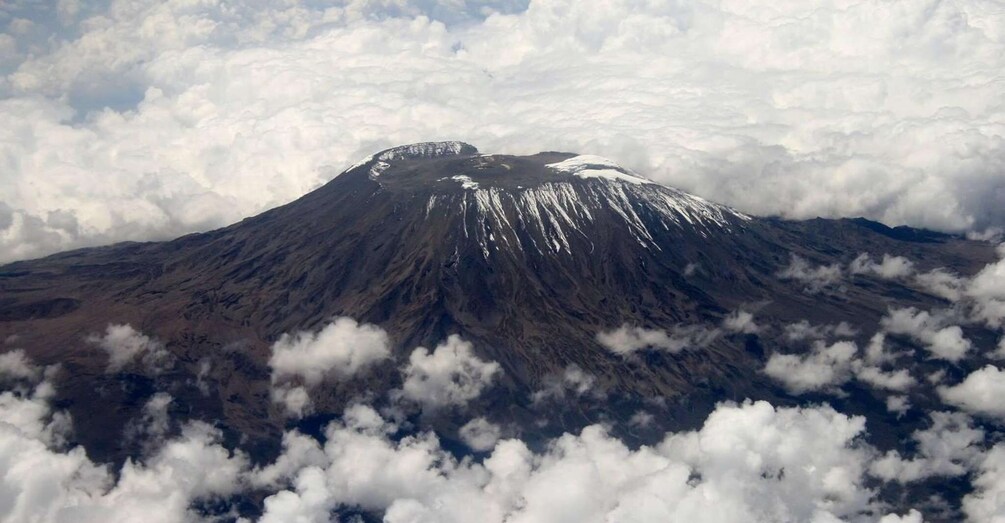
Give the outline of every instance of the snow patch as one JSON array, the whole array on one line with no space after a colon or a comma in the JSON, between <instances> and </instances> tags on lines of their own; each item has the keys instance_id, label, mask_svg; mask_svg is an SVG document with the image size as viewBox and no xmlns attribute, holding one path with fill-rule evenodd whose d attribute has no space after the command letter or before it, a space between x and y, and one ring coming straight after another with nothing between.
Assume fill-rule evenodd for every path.
<instances>
[{"instance_id":1,"label":"snow patch","mask_svg":"<svg viewBox=\"0 0 1005 523\"><path fill-rule=\"evenodd\" d=\"M426 142L407 145L391 148L379 154L378 159L384 161L390 161L408 159L432 158L459 155L466 153L476 154L477 150L472 146L463 142L455 141L445 141L443 142Z\"/></svg>"},{"instance_id":2,"label":"snow patch","mask_svg":"<svg viewBox=\"0 0 1005 523\"><path fill-rule=\"evenodd\" d=\"M473 180L469 176L463 175L458 175L448 178L450 179L459 182L464 189L475 190L479 188L479 184Z\"/></svg>"},{"instance_id":3,"label":"snow patch","mask_svg":"<svg viewBox=\"0 0 1005 523\"><path fill-rule=\"evenodd\" d=\"M597 178L625 182L633 184L650 184L654 183L606 158L594 155L579 155L560 162L546 165L551 169L585 179L590 178Z\"/></svg>"}]
</instances>

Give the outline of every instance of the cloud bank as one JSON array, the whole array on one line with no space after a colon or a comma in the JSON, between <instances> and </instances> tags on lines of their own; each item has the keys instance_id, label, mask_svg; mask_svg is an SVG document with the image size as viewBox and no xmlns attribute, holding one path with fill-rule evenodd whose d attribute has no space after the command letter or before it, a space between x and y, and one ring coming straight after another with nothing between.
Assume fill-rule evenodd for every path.
<instances>
[{"instance_id":1,"label":"cloud bank","mask_svg":"<svg viewBox=\"0 0 1005 523\"><path fill-rule=\"evenodd\" d=\"M0 249L4 260L32 257L71 247L129 239L163 238L226 224L304 194L360 158L388 145L434 139L464 139L487 151L521 153L558 149L605 155L659 180L754 213L798 217L863 215L891 223L955 230L981 230L1005 222L1004 119L1005 10L991 0L897 3L868 0L801 2L609 1L598 7L571 0L262 2L111 1L6 3L0 10L0 148L5 183L0 184Z\"/></svg>"}]
</instances>

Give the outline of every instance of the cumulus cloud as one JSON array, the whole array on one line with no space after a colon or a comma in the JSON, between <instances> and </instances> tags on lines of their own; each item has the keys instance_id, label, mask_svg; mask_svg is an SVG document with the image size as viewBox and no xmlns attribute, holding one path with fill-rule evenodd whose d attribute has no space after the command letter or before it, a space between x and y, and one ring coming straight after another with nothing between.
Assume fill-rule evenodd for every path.
<instances>
[{"instance_id":1,"label":"cumulus cloud","mask_svg":"<svg viewBox=\"0 0 1005 523\"><path fill-rule=\"evenodd\" d=\"M25 354L22 349L16 349L0 354L0 382L5 381L32 380L37 379L40 371L30 360Z\"/></svg>"},{"instance_id":2,"label":"cumulus cloud","mask_svg":"<svg viewBox=\"0 0 1005 523\"><path fill-rule=\"evenodd\" d=\"M127 439L136 440L159 445L170 429L172 421L168 410L173 400L170 394L163 392L157 392L147 400L143 408L140 418L126 427L125 434Z\"/></svg>"},{"instance_id":3,"label":"cumulus cloud","mask_svg":"<svg viewBox=\"0 0 1005 523\"><path fill-rule=\"evenodd\" d=\"M310 386L318 385L327 377L346 379L390 357L389 339L387 333L375 325L359 323L349 317L339 317L316 332L300 332L293 334L283 334L271 347L272 354L269 363L274 381L297 376Z\"/></svg>"},{"instance_id":4,"label":"cumulus cloud","mask_svg":"<svg viewBox=\"0 0 1005 523\"><path fill-rule=\"evenodd\" d=\"M959 477L969 472L983 455L982 445L985 435L984 431L973 426L969 417L959 413L934 412L930 414L931 424L928 428L914 432L912 438L917 444L915 457L908 459L903 458L900 452L895 450L887 452L883 457L872 462L870 469L871 474L884 480L907 483L934 477Z\"/></svg>"},{"instance_id":5,"label":"cumulus cloud","mask_svg":"<svg viewBox=\"0 0 1005 523\"><path fill-rule=\"evenodd\" d=\"M889 412L896 413L900 417L907 413L910 408L910 403L908 397L903 395L891 395L886 398L886 407Z\"/></svg>"},{"instance_id":6,"label":"cumulus cloud","mask_svg":"<svg viewBox=\"0 0 1005 523\"><path fill-rule=\"evenodd\" d=\"M971 341L964 337L961 327L957 325L947 325L950 320L945 314L934 314L911 307L891 309L881 321L883 327L888 333L906 335L924 344L924 348L934 357L957 363L968 354L972 347Z\"/></svg>"},{"instance_id":7,"label":"cumulus cloud","mask_svg":"<svg viewBox=\"0 0 1005 523\"><path fill-rule=\"evenodd\" d=\"M539 454L518 440L500 440L483 461L457 460L439 446L438 438L428 432L402 438L390 437L396 429L370 407L358 406L327 428L324 450L327 464L303 468L292 480L291 487L266 499L263 521L324 520L335 507L356 507L384 514L384 521L531 521L680 520L710 522L762 520L801 521L882 516L863 480L871 450L857 441L864 429L864 419L844 416L827 407L800 409L777 409L764 402L718 406L699 431L669 434L660 445L632 450L599 425L555 439Z\"/></svg>"},{"instance_id":8,"label":"cumulus cloud","mask_svg":"<svg viewBox=\"0 0 1005 523\"><path fill-rule=\"evenodd\" d=\"M121 371L127 366L137 361L141 362L147 371L155 373L162 371L171 359L171 355L165 348L162 342L149 337L134 329L130 324L109 324L106 329L104 335L91 335L87 340L107 352L109 361L105 372L112 373Z\"/></svg>"},{"instance_id":9,"label":"cumulus cloud","mask_svg":"<svg viewBox=\"0 0 1005 523\"><path fill-rule=\"evenodd\" d=\"M764 367L765 374L779 382L792 394L801 394L812 391L834 391L854 378L875 388L896 392L903 392L917 384L917 380L911 375L909 369L884 370L883 366L892 362L894 358L885 352L883 334L876 334L861 355L857 344L852 341L838 341L829 345L823 340L814 341L809 351L801 354L773 353Z\"/></svg>"},{"instance_id":10,"label":"cumulus cloud","mask_svg":"<svg viewBox=\"0 0 1005 523\"><path fill-rule=\"evenodd\" d=\"M225 498L243 489L244 477L248 470L247 459L243 454L230 452L220 445L221 433L203 422L187 423L179 437L158 443L156 451L145 461L127 460L115 476L106 467L92 462L81 447L62 448L71 423L67 415L51 409L49 402L54 390L48 375L28 394L7 391L0 394L0 468L5 472L0 478L0 512L9 521L72 521L90 522L142 520L169 523L196 519L191 507L196 502ZM152 410L160 410L164 402L154 397ZM146 430L146 434L156 434L161 429L153 425Z\"/></svg>"},{"instance_id":11,"label":"cumulus cloud","mask_svg":"<svg viewBox=\"0 0 1005 523\"><path fill-rule=\"evenodd\" d=\"M840 337L847 338L856 335L857 331L847 322L840 322L837 324L831 324L815 325L806 320L801 320L798 322L786 325L784 329L785 338L791 341L826 339L833 337Z\"/></svg>"},{"instance_id":12,"label":"cumulus cloud","mask_svg":"<svg viewBox=\"0 0 1005 523\"><path fill-rule=\"evenodd\" d=\"M562 401L568 396L575 398L589 396L601 400L606 394L596 386L596 377L588 373L576 364L570 364L557 375L549 375L544 378L542 388L531 395L531 399L534 404L539 404L548 400Z\"/></svg>"},{"instance_id":13,"label":"cumulus cloud","mask_svg":"<svg viewBox=\"0 0 1005 523\"><path fill-rule=\"evenodd\" d=\"M309 412L311 408L311 401L308 389L316 386L326 379L346 380L391 357L388 333L374 325L359 323L349 317L338 317L316 332L300 332L293 334L283 334L271 347L269 365L272 370L272 401L283 405L289 414L299 417Z\"/></svg>"},{"instance_id":14,"label":"cumulus cloud","mask_svg":"<svg viewBox=\"0 0 1005 523\"><path fill-rule=\"evenodd\" d=\"M701 522L875 520L897 516L884 514L874 492L865 485L876 450L864 442L865 418L844 416L829 407L777 408L765 402L718 405L699 430L667 434L658 445L631 448L599 424L555 438L535 452L519 439L500 439L500 429L483 418L474 418L459 433L471 447L487 453L486 457L459 459L442 447L434 432L407 432L366 404L353 404L325 428L322 441L293 430L284 434L281 453L274 462L252 468L246 455L222 447L219 432L201 421L186 423L178 436L164 440L143 460L128 459L117 473L91 462L80 447L61 449L47 436L56 420L47 402L51 384L37 394L3 393L0 399L12 398L35 407L0 409L0 510L14 520L49 521L130 521L138 519L167 523L202 519L201 507L223 507L250 489L266 493L261 521L328 521L335 510L362 510L383 516L384 521L532 521L683 520ZM943 426L935 415L930 437L918 433L919 457L898 466L905 468L918 459L953 461L953 449L963 449L965 426L948 415ZM155 436L170 398L161 394L149 400L151 426L145 432ZM938 435L948 431L960 436L947 447L938 447ZM980 491L970 496L968 510L980 510ZM994 471L985 459L983 470ZM915 521L915 511L903 516ZM981 488L995 488L989 480Z\"/></svg>"},{"instance_id":15,"label":"cumulus cloud","mask_svg":"<svg viewBox=\"0 0 1005 523\"><path fill-rule=\"evenodd\" d=\"M975 488L974 492L966 495L963 500L963 508L970 521L979 522L998 522L1005 518L1005 444L1000 443L987 453L978 468L978 472L972 483Z\"/></svg>"},{"instance_id":16,"label":"cumulus cloud","mask_svg":"<svg viewBox=\"0 0 1005 523\"><path fill-rule=\"evenodd\" d=\"M813 294L818 293L841 282L843 275L843 270L840 264L822 265L814 266L807 260L797 255L793 254L788 265L778 273L778 277L784 280L792 280L803 284L805 292Z\"/></svg>"},{"instance_id":17,"label":"cumulus cloud","mask_svg":"<svg viewBox=\"0 0 1005 523\"><path fill-rule=\"evenodd\" d=\"M459 435L466 445L473 450L478 451L487 451L493 449L501 436L501 428L483 417L478 417L470 421L460 428Z\"/></svg>"},{"instance_id":18,"label":"cumulus cloud","mask_svg":"<svg viewBox=\"0 0 1005 523\"><path fill-rule=\"evenodd\" d=\"M1001 400L1005 394L1005 372L992 365L988 365L980 369L972 372L959 384L952 386L943 386L938 388L938 392L943 401L972 413L1005 420L1005 404Z\"/></svg>"},{"instance_id":19,"label":"cumulus cloud","mask_svg":"<svg viewBox=\"0 0 1005 523\"><path fill-rule=\"evenodd\" d=\"M782 383L788 391L794 394L800 394L810 391L830 389L841 385L850 379L853 361L858 349L855 343L850 341L841 341L828 345L821 341L817 341L809 353L804 355L775 353L769 359L764 369L767 375Z\"/></svg>"},{"instance_id":20,"label":"cumulus cloud","mask_svg":"<svg viewBox=\"0 0 1005 523\"><path fill-rule=\"evenodd\" d=\"M650 176L755 214L780 214L790 217L857 216L950 230L981 229L1002 223L1001 124L1002 14L982 0L908 5L876 1L838 2L606 2L601 16L592 6L570 0L440 1L231 3L121 2L81 3L87 8L63 10L59 23L8 24L0 40L4 63L0 64L0 149L8 182L0 186L0 251L7 260L114 240L158 238L218 226L295 198L330 177L324 166L342 167L386 145L447 137L466 139L489 151L571 150L606 155ZM17 20L53 18L40 7L18 15Z\"/></svg>"},{"instance_id":21,"label":"cumulus cloud","mask_svg":"<svg viewBox=\"0 0 1005 523\"><path fill-rule=\"evenodd\" d=\"M722 325L725 330L738 333L747 334L751 334L759 332L761 328L755 323L753 314L747 311L739 310L730 314L723 320Z\"/></svg>"},{"instance_id":22,"label":"cumulus cloud","mask_svg":"<svg viewBox=\"0 0 1005 523\"><path fill-rule=\"evenodd\" d=\"M1000 259L995 263L988 264L967 283L966 294L973 301L974 310L973 314L976 319L985 323L992 328L1001 328L1005 319L1005 244L1000 244L997 249Z\"/></svg>"},{"instance_id":23,"label":"cumulus cloud","mask_svg":"<svg viewBox=\"0 0 1005 523\"><path fill-rule=\"evenodd\" d=\"M893 371L883 371L881 368L873 366L862 366L856 370L856 378L861 381L870 385L876 388L900 392L903 392L917 384L917 380L911 375L909 369L900 369Z\"/></svg>"},{"instance_id":24,"label":"cumulus cloud","mask_svg":"<svg viewBox=\"0 0 1005 523\"><path fill-rule=\"evenodd\" d=\"M401 397L419 404L426 409L436 409L449 406L463 406L469 401L479 396L502 372L498 363L484 361L475 356L472 349L472 344L455 335L451 335L445 342L439 345L431 352L427 348L421 347L415 349L409 357L409 361L402 371L404 379L400 393Z\"/></svg>"},{"instance_id":25,"label":"cumulus cloud","mask_svg":"<svg viewBox=\"0 0 1005 523\"><path fill-rule=\"evenodd\" d=\"M895 514L888 514L879 519L879 523L924 523L923 515L916 510L912 509L906 514L902 516Z\"/></svg>"},{"instance_id":26,"label":"cumulus cloud","mask_svg":"<svg viewBox=\"0 0 1005 523\"><path fill-rule=\"evenodd\" d=\"M301 385L294 385L286 383L273 384L270 394L273 402L282 405L286 413L291 416L299 418L304 416L312 411L313 405L307 388Z\"/></svg>"},{"instance_id":27,"label":"cumulus cloud","mask_svg":"<svg viewBox=\"0 0 1005 523\"><path fill-rule=\"evenodd\" d=\"M917 284L930 293L954 302L959 301L964 295L967 280L944 269L935 269L925 273L920 273L915 276L915 280Z\"/></svg>"},{"instance_id":28,"label":"cumulus cloud","mask_svg":"<svg viewBox=\"0 0 1005 523\"><path fill-rule=\"evenodd\" d=\"M660 350L672 353L677 353L687 348L697 348L704 347L713 342L720 334L719 329L713 329L700 325L679 325L672 327L668 330L636 327L625 324L617 329L598 333L596 338L599 343L610 351L620 355L629 355L640 350ZM748 320L752 322L752 315Z\"/></svg>"},{"instance_id":29,"label":"cumulus cloud","mask_svg":"<svg viewBox=\"0 0 1005 523\"><path fill-rule=\"evenodd\" d=\"M900 279L910 277L914 272L914 264L906 258L899 256L892 256L888 254L884 254L881 261L875 262L868 253L862 253L849 264L849 271L854 274L872 275L887 279Z\"/></svg>"}]
</instances>

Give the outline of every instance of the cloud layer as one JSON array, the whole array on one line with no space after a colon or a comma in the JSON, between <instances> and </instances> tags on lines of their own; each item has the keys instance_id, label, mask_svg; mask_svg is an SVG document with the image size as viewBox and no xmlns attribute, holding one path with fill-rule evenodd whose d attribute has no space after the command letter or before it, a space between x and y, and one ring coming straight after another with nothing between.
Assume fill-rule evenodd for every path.
<instances>
[{"instance_id":1,"label":"cloud layer","mask_svg":"<svg viewBox=\"0 0 1005 523\"><path fill-rule=\"evenodd\" d=\"M465 139L488 151L523 153L549 148L607 155L651 177L756 214L775 213L796 217L864 215L886 221L952 230L980 229L1005 222L1003 117L1005 10L993 0L893 3L870 0L806 2L605 1L601 7L571 0L282 2L103 2L16 3L0 6L0 153L5 183L0 184L0 249L5 260L36 256L65 248L119 240L159 238L219 226L299 196L366 154L397 143L447 138Z\"/></svg>"}]
</instances>

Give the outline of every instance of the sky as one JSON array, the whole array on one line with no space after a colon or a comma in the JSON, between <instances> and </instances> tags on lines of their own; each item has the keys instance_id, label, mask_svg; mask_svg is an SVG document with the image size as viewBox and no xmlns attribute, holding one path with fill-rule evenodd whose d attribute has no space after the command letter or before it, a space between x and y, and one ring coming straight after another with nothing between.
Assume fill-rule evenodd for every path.
<instances>
[{"instance_id":1,"label":"sky","mask_svg":"<svg viewBox=\"0 0 1005 523\"><path fill-rule=\"evenodd\" d=\"M830 1L500 0L217 1L213 0L47 1L0 1L0 225L0 262L32 258L71 248L128 240L164 239L222 226L304 195L368 154L397 144L446 139L467 141L487 153L522 153L556 150L602 155L652 178L752 214L795 218L863 216L880 221L955 232L979 232L1005 224L1005 9L1000 2L985 0Z\"/></svg>"}]
</instances>

